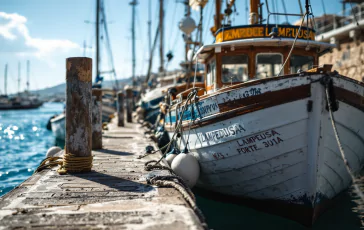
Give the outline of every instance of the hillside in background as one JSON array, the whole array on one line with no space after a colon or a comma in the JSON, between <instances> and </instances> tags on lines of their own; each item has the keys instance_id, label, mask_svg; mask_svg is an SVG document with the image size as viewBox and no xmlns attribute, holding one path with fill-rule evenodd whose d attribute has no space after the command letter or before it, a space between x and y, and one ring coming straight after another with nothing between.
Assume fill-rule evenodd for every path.
<instances>
[{"instance_id":1,"label":"hillside in background","mask_svg":"<svg viewBox=\"0 0 364 230\"><path fill-rule=\"evenodd\" d=\"M57 98L58 99L65 99L66 85L67 84L63 83L49 88L48 88L32 91L31 92L31 93L39 95L40 98L44 100L48 100ZM132 83L131 78L126 78L128 79L118 79L119 87L120 85L122 89L125 85ZM103 88L108 88L112 89L115 85L115 81L108 80L103 82Z\"/></svg>"}]
</instances>

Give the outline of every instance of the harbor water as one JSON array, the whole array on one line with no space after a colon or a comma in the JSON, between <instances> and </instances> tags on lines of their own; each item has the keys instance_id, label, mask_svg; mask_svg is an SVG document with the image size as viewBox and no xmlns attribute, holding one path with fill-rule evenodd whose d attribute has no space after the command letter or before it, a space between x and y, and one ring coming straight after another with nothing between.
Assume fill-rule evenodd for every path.
<instances>
[{"instance_id":1,"label":"harbor water","mask_svg":"<svg viewBox=\"0 0 364 230\"><path fill-rule=\"evenodd\" d=\"M64 105L60 103L46 103L41 108L32 110L6 111L0 111L0 197L14 188L30 176L45 156L47 149L56 144L52 132L46 129L46 125L50 117L62 111ZM197 201L198 205L206 217L209 227L216 230L221 229L306 229L306 227L293 221L284 218L269 214L241 205L223 202L195 191L197 196ZM336 230L343 229L347 230L360 229L361 225L356 213L351 210L355 207L354 199L349 192L345 192L332 209L323 214L311 229L327 229Z\"/></svg>"},{"instance_id":2,"label":"harbor water","mask_svg":"<svg viewBox=\"0 0 364 230\"><path fill-rule=\"evenodd\" d=\"M44 158L48 148L49 148L55 145L55 139L52 134L53 133L45 128L50 117L62 111L65 106L61 103L46 103L38 109L24 110L12 110L0 111L0 196L1 196L10 191L26 179L31 176L33 172Z\"/></svg>"}]
</instances>

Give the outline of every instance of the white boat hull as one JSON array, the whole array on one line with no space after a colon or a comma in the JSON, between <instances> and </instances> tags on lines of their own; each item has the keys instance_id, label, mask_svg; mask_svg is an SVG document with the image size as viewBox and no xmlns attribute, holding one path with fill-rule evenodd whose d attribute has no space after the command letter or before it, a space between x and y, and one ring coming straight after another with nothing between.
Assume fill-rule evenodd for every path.
<instances>
[{"instance_id":1,"label":"white boat hull","mask_svg":"<svg viewBox=\"0 0 364 230\"><path fill-rule=\"evenodd\" d=\"M50 120L51 124L51 128L53 133L57 140L65 140L66 129L65 120L65 114L61 114Z\"/></svg>"},{"instance_id":2,"label":"white boat hull","mask_svg":"<svg viewBox=\"0 0 364 230\"><path fill-rule=\"evenodd\" d=\"M187 120L183 132L180 149L184 149L186 141L191 152L199 161L201 169L198 186L202 188L227 195L262 200L273 200L315 208L325 200L331 199L344 190L351 184L351 179L344 166L326 107L325 88L320 82L310 83L310 81L319 79L322 75L309 76L271 81L253 87L262 94L282 90L286 88L308 85L311 93L307 97L250 112L240 115L220 116L224 103L240 99L244 92L251 91L251 87L241 88L225 93L218 94L212 98L215 102L207 102L200 104L199 112L206 115L196 121L194 126L189 130ZM354 173L358 173L363 167L364 157L364 111L339 100L339 109L334 113L334 117L347 159ZM359 97L364 97L364 86L342 78L333 77L335 87L348 90ZM170 126L169 132L170 138L173 133ZM167 115L166 122L170 121Z\"/></svg>"}]
</instances>

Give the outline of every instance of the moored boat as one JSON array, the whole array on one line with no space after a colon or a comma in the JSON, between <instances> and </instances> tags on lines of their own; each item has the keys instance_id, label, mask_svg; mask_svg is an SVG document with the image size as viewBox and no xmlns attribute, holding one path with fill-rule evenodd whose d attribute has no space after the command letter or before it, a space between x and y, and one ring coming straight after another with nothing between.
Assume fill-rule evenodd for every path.
<instances>
[{"instance_id":1,"label":"moored boat","mask_svg":"<svg viewBox=\"0 0 364 230\"><path fill-rule=\"evenodd\" d=\"M202 46L196 56L206 67L206 80L204 88L194 88L177 96L165 118L165 128L172 139L174 132L179 133L178 146L180 150L186 149L198 159L201 169L200 176L197 186L223 195L277 203L283 205L289 205L289 217L311 225L319 215L327 202L349 187L352 181L341 155L333 125L336 125L347 161L354 175L358 174L364 163L364 128L361 121L364 117L364 84L331 70L331 64L318 67L320 55L334 46L330 44L315 41L315 31L303 26L303 19L300 26L261 24L258 0L251 3L251 25L235 27L224 27L217 31L215 44ZM311 13L307 11L303 18ZM332 125L331 111L334 117Z\"/></svg>"}]
</instances>

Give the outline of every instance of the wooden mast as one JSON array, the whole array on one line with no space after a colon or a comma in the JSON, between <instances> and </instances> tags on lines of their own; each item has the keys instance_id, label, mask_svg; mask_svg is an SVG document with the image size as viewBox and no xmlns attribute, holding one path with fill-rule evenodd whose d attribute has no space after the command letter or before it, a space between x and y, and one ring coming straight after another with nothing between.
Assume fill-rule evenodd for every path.
<instances>
[{"instance_id":1,"label":"wooden mast","mask_svg":"<svg viewBox=\"0 0 364 230\"><path fill-rule=\"evenodd\" d=\"M250 11L249 22L251 25L258 24L259 12L258 13L260 2L260 0L250 0Z\"/></svg>"},{"instance_id":2,"label":"wooden mast","mask_svg":"<svg viewBox=\"0 0 364 230\"><path fill-rule=\"evenodd\" d=\"M220 27L221 29L221 0L215 0L215 10L214 23L214 27L211 28L211 31L212 33L214 37L216 32Z\"/></svg>"}]
</instances>

